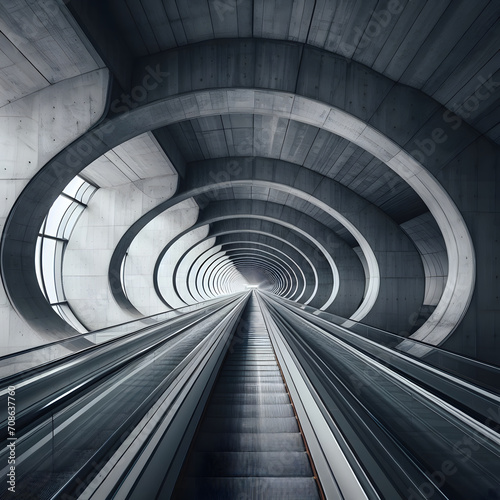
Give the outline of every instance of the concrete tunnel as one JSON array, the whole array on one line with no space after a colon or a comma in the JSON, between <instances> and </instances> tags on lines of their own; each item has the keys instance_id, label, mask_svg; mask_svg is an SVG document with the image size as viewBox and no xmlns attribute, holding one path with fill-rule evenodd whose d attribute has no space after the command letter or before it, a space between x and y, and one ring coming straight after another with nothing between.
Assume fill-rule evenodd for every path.
<instances>
[{"instance_id":1,"label":"concrete tunnel","mask_svg":"<svg viewBox=\"0 0 500 500\"><path fill-rule=\"evenodd\" d=\"M0 8L0 188L1 264L0 313L2 356L10 356L125 323L151 321L159 315L254 291L325 317L347 330L369 328L398 336L410 354L422 360L435 348L494 367L499 367L499 232L500 56L498 51L500 5L494 1L430 1L226 0L104 0L96 3L79 0L4 0ZM68 355L80 348L67 344Z\"/></svg>"}]
</instances>

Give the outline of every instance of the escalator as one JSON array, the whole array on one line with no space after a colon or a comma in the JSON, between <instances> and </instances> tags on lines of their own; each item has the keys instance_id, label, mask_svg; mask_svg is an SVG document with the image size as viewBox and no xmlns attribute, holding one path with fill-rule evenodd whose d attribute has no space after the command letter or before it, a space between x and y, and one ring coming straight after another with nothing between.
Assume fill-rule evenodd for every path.
<instances>
[{"instance_id":1,"label":"escalator","mask_svg":"<svg viewBox=\"0 0 500 500\"><path fill-rule=\"evenodd\" d=\"M212 392L173 496L177 500L189 498L200 499L270 498L277 499L318 499L322 497L319 485L314 476L313 467L284 381L273 348L257 299L252 294Z\"/></svg>"},{"instance_id":2,"label":"escalator","mask_svg":"<svg viewBox=\"0 0 500 500\"><path fill-rule=\"evenodd\" d=\"M478 415L498 416L499 396L455 378L406 355L358 336L305 311L254 290L210 305L137 330L2 379L5 386L16 385L17 423L18 498L99 500L186 499L333 499L380 500L386 498L429 498L452 499L500 499L500 440L497 429L475 420L473 413L459 410L473 407ZM9 497L4 485L0 490L0 499ZM456 407L439 397L444 392ZM7 464L5 449L0 460Z\"/></svg>"},{"instance_id":3,"label":"escalator","mask_svg":"<svg viewBox=\"0 0 500 500\"><path fill-rule=\"evenodd\" d=\"M235 308L243 299L233 298L169 320L83 350L1 380L1 387L16 387L16 454L17 476L16 493L19 498L46 500L53 498L77 498L87 481L91 480L164 393L175 386L178 376L189 361L210 344L220 328L224 329ZM6 448L0 454L2 475L7 474ZM0 499L9 497L4 481L0 487Z\"/></svg>"}]
</instances>

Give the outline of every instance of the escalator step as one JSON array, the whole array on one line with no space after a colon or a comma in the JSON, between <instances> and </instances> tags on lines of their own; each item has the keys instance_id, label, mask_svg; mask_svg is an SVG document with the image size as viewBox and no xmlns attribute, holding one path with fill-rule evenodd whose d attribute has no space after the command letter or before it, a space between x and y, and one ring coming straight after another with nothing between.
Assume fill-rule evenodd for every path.
<instances>
[{"instance_id":1,"label":"escalator step","mask_svg":"<svg viewBox=\"0 0 500 500\"><path fill-rule=\"evenodd\" d=\"M236 419L231 417L219 418L206 417L202 423L201 427L201 431L206 432L250 433L252 432L259 433L273 433L282 432L286 433L293 432L300 432L295 417L275 418L240 418Z\"/></svg>"},{"instance_id":2,"label":"escalator step","mask_svg":"<svg viewBox=\"0 0 500 500\"><path fill-rule=\"evenodd\" d=\"M214 452L195 452L191 455L186 475L188 477L218 477L222 476L243 477L311 477L312 473L308 457L304 451L242 452Z\"/></svg>"},{"instance_id":3,"label":"escalator step","mask_svg":"<svg viewBox=\"0 0 500 500\"><path fill-rule=\"evenodd\" d=\"M230 392L239 393L259 393L263 392L276 393L286 393L285 387L283 382L279 383L260 383L231 382L226 382L222 381L222 382L218 384L214 392L217 393L223 392L224 393Z\"/></svg>"},{"instance_id":4,"label":"escalator step","mask_svg":"<svg viewBox=\"0 0 500 500\"><path fill-rule=\"evenodd\" d=\"M196 451L288 451L304 451L304 444L301 435L297 433L268 433L264 434L252 433L230 433L222 432L220 433L200 433L197 438Z\"/></svg>"},{"instance_id":5,"label":"escalator step","mask_svg":"<svg viewBox=\"0 0 500 500\"><path fill-rule=\"evenodd\" d=\"M248 373L244 373L239 375L227 374L223 374L219 379L221 383L229 383L233 382L244 383L282 383L282 378L280 372L269 374L264 374L258 373L254 374Z\"/></svg>"},{"instance_id":6,"label":"escalator step","mask_svg":"<svg viewBox=\"0 0 500 500\"><path fill-rule=\"evenodd\" d=\"M254 500L318 500L318 491L314 478L299 478L251 477L237 477L231 478L227 477L207 478L201 477L195 481L185 482L179 492L179 498L198 500L233 500L237 499Z\"/></svg>"},{"instance_id":7,"label":"escalator step","mask_svg":"<svg viewBox=\"0 0 500 500\"><path fill-rule=\"evenodd\" d=\"M197 434L185 463L182 475L174 492L174 499L211 499L224 500L243 499L298 500L319 499L319 492L294 411L282 377L262 315L256 299L252 297L243 316L247 330L245 336L240 337L226 357L198 428Z\"/></svg>"},{"instance_id":8,"label":"escalator step","mask_svg":"<svg viewBox=\"0 0 500 500\"><path fill-rule=\"evenodd\" d=\"M269 405L278 404L289 404L289 397L287 393L252 393L254 394L246 393L222 393L212 394L211 404L227 404L231 403L246 404L259 404L264 405L271 404Z\"/></svg>"},{"instance_id":9,"label":"escalator step","mask_svg":"<svg viewBox=\"0 0 500 500\"><path fill-rule=\"evenodd\" d=\"M231 415L232 418L276 418L293 417L295 416L292 408L290 404L236 404L212 404L208 409L206 415L209 417L218 417L222 418Z\"/></svg>"}]
</instances>

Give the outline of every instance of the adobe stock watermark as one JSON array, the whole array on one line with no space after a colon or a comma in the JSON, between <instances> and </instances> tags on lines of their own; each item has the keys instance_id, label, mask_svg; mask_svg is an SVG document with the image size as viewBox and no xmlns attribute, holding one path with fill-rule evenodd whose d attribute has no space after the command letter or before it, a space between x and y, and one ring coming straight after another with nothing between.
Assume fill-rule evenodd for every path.
<instances>
[{"instance_id":1,"label":"adobe stock watermark","mask_svg":"<svg viewBox=\"0 0 500 500\"><path fill-rule=\"evenodd\" d=\"M16 493L16 443L17 439L16 434L16 386L9 386L7 396L7 448L8 452L7 463L8 468L7 477L8 491L12 493Z\"/></svg>"},{"instance_id":2,"label":"adobe stock watermark","mask_svg":"<svg viewBox=\"0 0 500 500\"><path fill-rule=\"evenodd\" d=\"M215 0L211 0L211 4L220 21L220 22L224 22L227 14L234 14L236 11L236 7L244 2L245 0ZM251 0L246 0L247 4Z\"/></svg>"},{"instance_id":3,"label":"adobe stock watermark","mask_svg":"<svg viewBox=\"0 0 500 500\"><path fill-rule=\"evenodd\" d=\"M368 24L364 30L357 26L353 29L355 35L353 43L342 42L339 46L340 54L347 58L349 62L356 50L363 50L370 46L384 31L391 23L394 17L399 15L404 9L404 5L398 0L390 0L386 9L375 10Z\"/></svg>"},{"instance_id":4,"label":"adobe stock watermark","mask_svg":"<svg viewBox=\"0 0 500 500\"><path fill-rule=\"evenodd\" d=\"M145 69L145 74L142 79L141 83L134 86L129 93L122 93L120 97L111 102L110 108L112 112L117 114L126 113L136 108L147 99L149 92L154 90L168 78L172 74L169 72L162 71L160 64L156 64L155 69L148 65Z\"/></svg>"},{"instance_id":5,"label":"adobe stock watermark","mask_svg":"<svg viewBox=\"0 0 500 500\"><path fill-rule=\"evenodd\" d=\"M427 499L433 498L436 488L441 488L445 484L447 479L455 474L458 470L456 464L452 459L443 461L439 470L436 470L430 474L430 480L420 484L417 491L412 488L408 488L408 500L421 500L422 496Z\"/></svg>"},{"instance_id":6,"label":"adobe stock watermark","mask_svg":"<svg viewBox=\"0 0 500 500\"><path fill-rule=\"evenodd\" d=\"M437 489L442 488L450 477L454 475L458 472L457 462L466 463L472 456L473 452L480 449L478 443L468 436L454 443L453 452L456 458L443 461L439 469L432 472L429 476L430 480L419 485L418 492L411 488L407 491L409 492L408 500L416 500L422 497L429 499L433 497Z\"/></svg>"},{"instance_id":7,"label":"adobe stock watermark","mask_svg":"<svg viewBox=\"0 0 500 500\"><path fill-rule=\"evenodd\" d=\"M26 48L31 45L33 40L37 40L41 38L40 34L50 32L50 27L54 27L60 30L67 30L70 26L61 7L67 4L72 0L44 0L46 1L31 2L28 9L23 10L23 18L16 18L14 22L17 22L16 31L12 31L5 34L11 43L21 52Z\"/></svg>"},{"instance_id":8,"label":"adobe stock watermark","mask_svg":"<svg viewBox=\"0 0 500 500\"><path fill-rule=\"evenodd\" d=\"M474 93L461 104L453 104L446 110L442 113L442 119L449 127L453 131L458 130L462 125L464 120L470 117L479 107L481 103L489 99L496 91L500 85L500 81L495 81L491 74L486 78L478 76L479 85L475 89ZM422 163L436 152L437 146L446 142L450 137L445 129L441 127L435 127L428 136L422 139L416 139L413 141L416 148L409 152L418 161Z\"/></svg>"},{"instance_id":9,"label":"adobe stock watermark","mask_svg":"<svg viewBox=\"0 0 500 500\"><path fill-rule=\"evenodd\" d=\"M465 435L459 440L453 443L452 450L452 457L443 461L438 469L434 470L429 476L429 481L424 482L418 486L417 491L412 488L408 488L408 500L414 500L421 499L422 495L426 499L432 499L437 491L443 487L450 478L459 472L460 468L459 466L465 464L472 459L475 453L481 451L481 446L479 442L482 438L479 434L476 440L473 435ZM500 488L488 491L488 498L500 498ZM492 410L490 414L495 414Z\"/></svg>"},{"instance_id":10,"label":"adobe stock watermark","mask_svg":"<svg viewBox=\"0 0 500 500\"><path fill-rule=\"evenodd\" d=\"M242 166L239 160L229 160L223 167L216 171L210 170L208 175L209 177L208 181L209 186L207 190L200 194L197 198L197 203L200 209L206 208L208 204L221 198L221 194L220 186L231 181L236 177L240 175L242 171Z\"/></svg>"},{"instance_id":11,"label":"adobe stock watermark","mask_svg":"<svg viewBox=\"0 0 500 500\"><path fill-rule=\"evenodd\" d=\"M129 113L141 105L148 97L148 92L155 90L160 85L170 76L170 72L161 71L161 67L158 63L156 67L146 66L144 70L145 74L140 83L136 85L127 93L122 93L120 97L112 101L110 108L112 112L118 115L118 119L123 120L127 118ZM81 165L82 162L91 155L96 148L101 148L105 137L110 135L116 130L116 125L112 119L105 119L101 125L95 129L94 134L89 134L81 138L76 142L75 146L68 151L65 157L65 162L54 166L65 172L67 167L74 168Z\"/></svg>"}]
</instances>

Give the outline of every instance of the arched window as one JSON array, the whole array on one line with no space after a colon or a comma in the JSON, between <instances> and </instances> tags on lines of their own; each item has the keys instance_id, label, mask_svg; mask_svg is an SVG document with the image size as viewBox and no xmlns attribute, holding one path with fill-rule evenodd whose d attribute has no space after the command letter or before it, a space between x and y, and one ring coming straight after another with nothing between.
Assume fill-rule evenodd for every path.
<instances>
[{"instance_id":1,"label":"arched window","mask_svg":"<svg viewBox=\"0 0 500 500\"><path fill-rule=\"evenodd\" d=\"M81 333L88 331L75 315L67 301L64 293L62 275L64 253L69 239L78 219L87 206L90 199L98 188L77 175L66 187L61 194L55 201L44 220L40 229L36 247L35 267L39 285L46 299L57 314L64 320Z\"/></svg>"}]
</instances>

